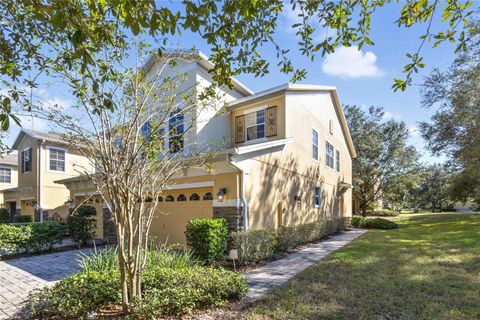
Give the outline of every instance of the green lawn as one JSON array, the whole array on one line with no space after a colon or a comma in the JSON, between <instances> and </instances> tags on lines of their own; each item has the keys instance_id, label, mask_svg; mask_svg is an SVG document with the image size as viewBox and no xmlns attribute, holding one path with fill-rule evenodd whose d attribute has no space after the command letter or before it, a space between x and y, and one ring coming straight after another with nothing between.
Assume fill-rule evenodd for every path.
<instances>
[{"instance_id":1,"label":"green lawn","mask_svg":"<svg viewBox=\"0 0 480 320\"><path fill-rule=\"evenodd\" d=\"M283 286L274 290L263 300L257 303L248 312L247 318L260 319L480 319L480 214L439 213L441 214L428 214L402 215L399 220L400 230L372 230L345 248L338 251L325 260L303 272Z\"/></svg>"}]
</instances>

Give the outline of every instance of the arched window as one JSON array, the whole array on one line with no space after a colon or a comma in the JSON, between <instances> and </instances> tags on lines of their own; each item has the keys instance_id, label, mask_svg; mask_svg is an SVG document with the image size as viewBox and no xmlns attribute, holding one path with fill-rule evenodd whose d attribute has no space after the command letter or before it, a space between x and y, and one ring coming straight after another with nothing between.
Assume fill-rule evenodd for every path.
<instances>
[{"instance_id":1,"label":"arched window","mask_svg":"<svg viewBox=\"0 0 480 320\"><path fill-rule=\"evenodd\" d=\"M190 197L189 200L192 201L199 201L200 199L199 195L197 193L193 193Z\"/></svg>"},{"instance_id":2,"label":"arched window","mask_svg":"<svg viewBox=\"0 0 480 320\"><path fill-rule=\"evenodd\" d=\"M204 195L203 200L213 200L213 196L211 192L208 192Z\"/></svg>"},{"instance_id":3,"label":"arched window","mask_svg":"<svg viewBox=\"0 0 480 320\"><path fill-rule=\"evenodd\" d=\"M169 202L173 202L174 200L174 199L173 195L168 195L165 200L165 201Z\"/></svg>"},{"instance_id":4,"label":"arched window","mask_svg":"<svg viewBox=\"0 0 480 320\"><path fill-rule=\"evenodd\" d=\"M185 201L187 200L185 195L184 194L180 194L177 198L177 201Z\"/></svg>"}]
</instances>

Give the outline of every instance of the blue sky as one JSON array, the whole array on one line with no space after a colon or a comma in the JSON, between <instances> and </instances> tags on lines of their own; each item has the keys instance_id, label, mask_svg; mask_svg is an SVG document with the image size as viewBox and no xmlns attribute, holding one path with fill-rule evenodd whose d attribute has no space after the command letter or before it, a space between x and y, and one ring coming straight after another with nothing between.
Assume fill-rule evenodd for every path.
<instances>
[{"instance_id":1,"label":"blue sky","mask_svg":"<svg viewBox=\"0 0 480 320\"><path fill-rule=\"evenodd\" d=\"M387 117L405 121L412 132L411 143L423 153L422 160L426 162L438 162L444 159L431 156L423 147L425 142L419 137L417 127L419 121L427 120L434 111L425 109L420 106L420 94L419 85L424 77L435 67L446 69L454 58L454 45L444 44L434 50L427 44L422 51L427 67L415 76L415 84L405 92L394 93L391 87L393 77L402 77L401 70L408 61L404 54L416 51L419 44L419 36L425 29L426 25L420 25L410 29L399 29L394 22L398 16L400 5L391 4L377 12L372 20L371 39L375 42L375 46L364 46L360 52L354 48L340 48L333 54L325 58L317 57L313 62L300 54L296 47L296 37L290 26L297 20L295 12L288 11L281 14L276 39L283 48L292 48L290 56L296 67L308 69L307 78L300 83L332 85L337 87L343 104L354 104L365 107L372 105L385 107ZM279 72L275 66L276 57L274 51L267 47L262 53L272 63L269 75L259 78L249 75L240 75L238 79L257 92L289 81L290 77ZM194 46L208 54L210 53L208 45L200 36L186 32L170 39L172 45L184 48L190 48ZM44 87L41 92L42 96L63 105L72 104L66 93ZM44 129L45 123L39 120L33 120L33 123L24 123L25 128ZM12 127L7 143L11 143L18 132L18 128ZM434 31L443 25L438 23L433 25Z\"/></svg>"}]
</instances>

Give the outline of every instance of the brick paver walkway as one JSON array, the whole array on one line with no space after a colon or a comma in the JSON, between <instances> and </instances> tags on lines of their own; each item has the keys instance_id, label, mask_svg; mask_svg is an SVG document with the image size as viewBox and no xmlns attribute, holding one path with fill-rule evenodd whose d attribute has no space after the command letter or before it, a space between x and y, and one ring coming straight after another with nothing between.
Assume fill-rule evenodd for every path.
<instances>
[{"instance_id":1,"label":"brick paver walkway","mask_svg":"<svg viewBox=\"0 0 480 320\"><path fill-rule=\"evenodd\" d=\"M78 262L80 251L76 250L67 251L29 257L0 261L0 319L7 319L13 316L22 306L24 301L28 294L32 289L45 287L53 284L57 281L73 273L79 269ZM92 251L88 249L82 251L86 254Z\"/></svg>"},{"instance_id":2,"label":"brick paver walkway","mask_svg":"<svg viewBox=\"0 0 480 320\"><path fill-rule=\"evenodd\" d=\"M310 245L298 251L288 255L284 258L277 260L266 265L248 272L246 275L249 286L249 291L246 297L251 300L255 300L264 296L272 287L281 285L299 273L327 256L331 253L339 249L366 232L366 230L357 230L344 231L340 234L332 237L327 240Z\"/></svg>"}]
</instances>

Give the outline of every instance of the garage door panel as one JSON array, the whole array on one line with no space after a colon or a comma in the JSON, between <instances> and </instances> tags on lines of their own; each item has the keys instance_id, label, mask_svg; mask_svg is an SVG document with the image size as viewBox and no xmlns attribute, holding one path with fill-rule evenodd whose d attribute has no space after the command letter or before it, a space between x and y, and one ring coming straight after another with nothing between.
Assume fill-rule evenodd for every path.
<instances>
[{"instance_id":1,"label":"garage door panel","mask_svg":"<svg viewBox=\"0 0 480 320\"><path fill-rule=\"evenodd\" d=\"M151 231L150 233L152 240L158 243L176 243L185 244L186 240L184 234L186 226L189 220L203 218L213 218L213 212L212 201L207 201L201 200L199 201L184 201L164 202L160 203L156 214L152 222ZM194 192L203 195L200 191L193 191L191 192L176 192L176 194L171 194L177 199L178 194L183 193L187 198Z\"/></svg>"}]
</instances>

